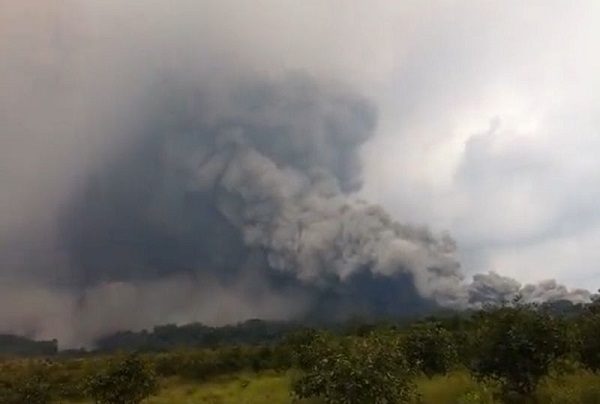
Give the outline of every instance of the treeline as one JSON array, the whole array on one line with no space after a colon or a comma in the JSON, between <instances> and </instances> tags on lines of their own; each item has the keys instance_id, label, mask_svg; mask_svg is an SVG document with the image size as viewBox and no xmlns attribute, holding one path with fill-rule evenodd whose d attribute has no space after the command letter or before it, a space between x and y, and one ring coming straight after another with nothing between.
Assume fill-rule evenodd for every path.
<instances>
[{"instance_id":1,"label":"treeline","mask_svg":"<svg viewBox=\"0 0 600 404\"><path fill-rule=\"evenodd\" d=\"M58 340L42 341L35 341L21 336L2 334L0 334L0 356L52 356L58 354Z\"/></svg>"},{"instance_id":2,"label":"treeline","mask_svg":"<svg viewBox=\"0 0 600 404\"><path fill-rule=\"evenodd\" d=\"M63 357L15 359L0 360L0 404L46 404L52 402L78 402L90 399L99 404L137 404L146 396L157 391L160 380L173 377L188 381L202 382L218 376L235 373L243 370L254 371L272 370L283 371L294 367L295 350L297 346L286 340L277 344L257 346L223 346L210 349L201 349L183 348L161 353L124 353L87 355L83 357L73 358Z\"/></svg>"},{"instance_id":3,"label":"treeline","mask_svg":"<svg viewBox=\"0 0 600 404\"><path fill-rule=\"evenodd\" d=\"M191 381L205 381L217 376L247 370L295 370L291 394L297 398L307 398L328 403L393 403L418 402L417 379L437 377L459 371L468 373L486 387L488 396L483 397L474 392L468 403L499 402L534 402L537 386L547 377L584 371L592 374L600 370L600 303L596 302L574 311L546 307L516 304L491 308L467 314L430 317L407 325L391 322L365 323L355 322L331 329L322 329L284 325L282 329L270 328L267 323L256 321L228 329L233 337L239 329L245 330L230 344L216 344L210 348L179 348L153 352L142 349L120 354L98 353L79 358L57 357L0 361L0 402L8 404L24 403L43 404L53 401L77 401L91 398L98 403L114 404L137 403L160 388L160 380L173 377ZM154 338L167 330L169 336L191 328L169 326L152 332ZM572 400L559 402L600 402L600 388L587 401L571 395ZM248 345L248 341L265 341ZM256 339L239 336L253 335Z\"/></svg>"},{"instance_id":4,"label":"treeline","mask_svg":"<svg viewBox=\"0 0 600 404\"><path fill-rule=\"evenodd\" d=\"M273 321L265 321L254 319L237 324L218 327L212 327L197 323L179 326L170 324L154 327L152 331L133 332L129 331L120 332L98 339L95 343L95 350L103 352L109 352L122 350L133 351L161 351L184 347L212 347L228 345L252 345L269 344L280 340L290 333L303 327L299 324L291 322Z\"/></svg>"},{"instance_id":5,"label":"treeline","mask_svg":"<svg viewBox=\"0 0 600 404\"><path fill-rule=\"evenodd\" d=\"M268 321L254 319L232 325L213 327L198 323L179 325L169 324L157 326L151 330L133 331L121 331L101 337L94 342L92 350L78 349L59 352L57 340L37 341L20 336L0 334L0 357L13 356L25 357L38 356L53 356L59 354L70 356L84 355L89 353L126 351L161 352L184 347L197 348L210 348L219 346L242 345L260 345L276 343L292 333L305 328L327 329L337 334L360 334L377 327L388 326L404 328L420 319L414 318L381 318L377 319L356 317L340 323ZM586 310L586 305L575 305L565 300L540 306L540 308L553 314L565 317L578 316ZM439 311L427 317L430 321L440 321L450 328L457 327L451 323L458 323L471 316L474 312Z\"/></svg>"},{"instance_id":6,"label":"treeline","mask_svg":"<svg viewBox=\"0 0 600 404\"><path fill-rule=\"evenodd\" d=\"M208 348L221 346L244 345L261 345L274 343L281 340L287 335L305 327L299 323L279 321L266 321L255 319L236 324L219 327L212 327L197 323L188 324L179 326L172 324L157 326L150 331L144 330L138 332L128 331L122 331L102 337L96 340L91 349L71 349L59 351L58 340L38 341L21 336L5 334L0 334L0 357L50 357L58 355L67 356L84 356L93 353L107 353L120 351L137 352L161 352L185 347L192 348Z\"/></svg>"}]
</instances>

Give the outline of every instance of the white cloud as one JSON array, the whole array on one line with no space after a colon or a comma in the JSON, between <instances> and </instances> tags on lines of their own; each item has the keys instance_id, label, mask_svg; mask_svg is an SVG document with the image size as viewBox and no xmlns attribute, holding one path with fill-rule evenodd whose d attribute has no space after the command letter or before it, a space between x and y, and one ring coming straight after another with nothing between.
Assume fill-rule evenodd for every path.
<instances>
[{"instance_id":1,"label":"white cloud","mask_svg":"<svg viewBox=\"0 0 600 404\"><path fill-rule=\"evenodd\" d=\"M596 202L600 194L600 98L594 89L600 89L600 52L596 45L600 30L594 22L600 18L598 2L550 2L509 2L448 4L418 23L409 58L399 65L384 101L383 120L379 137L365 148L367 175L365 194L381 202L399 216L449 230L458 240L468 272L492 270L526 281L555 277L567 284L595 288L600 286L600 278L582 283L597 263L593 233L600 230L600 215Z\"/></svg>"}]
</instances>

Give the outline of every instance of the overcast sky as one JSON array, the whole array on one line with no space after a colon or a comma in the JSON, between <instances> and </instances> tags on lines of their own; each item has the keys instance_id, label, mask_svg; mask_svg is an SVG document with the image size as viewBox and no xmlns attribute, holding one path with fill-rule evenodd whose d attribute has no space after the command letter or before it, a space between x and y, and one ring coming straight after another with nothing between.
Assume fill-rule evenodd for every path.
<instances>
[{"instance_id":1,"label":"overcast sky","mask_svg":"<svg viewBox=\"0 0 600 404\"><path fill-rule=\"evenodd\" d=\"M600 288L600 205L600 2L596 1L268 1L92 1L85 3L50 0L29 7L20 1L0 0L0 115L2 121L0 165L3 194L0 203L0 223L5 234L47 224L54 218L48 205L60 206L61 196L82 176L81 172L116 131L112 125L133 106L150 71L186 72L198 68L219 72L219 63L239 64L270 75L297 70L346 82L373 99L379 110L377 134L363 149L364 178L363 197L382 204L401 221L427 224L437 230L449 232L458 242L464 269L469 273L495 271L526 282L555 277L569 286Z\"/></svg>"},{"instance_id":2,"label":"overcast sky","mask_svg":"<svg viewBox=\"0 0 600 404\"><path fill-rule=\"evenodd\" d=\"M469 272L493 270L525 282L554 277L568 285L597 289L600 285L598 266L600 255L600 68L600 3L593 1L439 2L410 21L410 32L397 47L391 41L390 52L398 54L393 67L386 74L386 82L379 94L383 112L378 136L365 150L366 194L383 204L398 216L426 222L439 229L447 229L458 241L465 269Z\"/></svg>"}]
</instances>

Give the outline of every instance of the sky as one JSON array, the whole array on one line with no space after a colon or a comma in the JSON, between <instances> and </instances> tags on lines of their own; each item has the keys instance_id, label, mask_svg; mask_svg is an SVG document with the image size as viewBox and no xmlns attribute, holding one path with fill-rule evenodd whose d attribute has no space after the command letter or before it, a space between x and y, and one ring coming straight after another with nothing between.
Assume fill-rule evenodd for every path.
<instances>
[{"instance_id":1,"label":"sky","mask_svg":"<svg viewBox=\"0 0 600 404\"><path fill-rule=\"evenodd\" d=\"M382 94L383 110L379 136L364 149L366 172L365 193L399 216L427 222L436 228L447 229L456 238L466 271L495 271L525 282L553 277L569 285L596 290L600 285L598 268L600 225L597 201L600 191L600 161L597 157L600 150L600 73L600 51L598 47L600 10L598 2L531 2L437 2L433 10L411 21L410 49L402 52L387 75Z\"/></svg>"},{"instance_id":2,"label":"sky","mask_svg":"<svg viewBox=\"0 0 600 404\"><path fill-rule=\"evenodd\" d=\"M461 271L468 276L492 271L528 284L551 278L572 288L600 289L600 209L595 201L600 197L600 125L600 3L594 0L466 1L246 0L145 0L45 0L34 4L17 0L0 0L0 281L0 292L30 308L27 315L0 308L0 320L21 330L32 326L35 310L49 310L48 323L73 303L73 297L46 289L72 273L73 260L60 237L63 214L94 177L138 143L162 105L165 89L199 86L212 94L223 94L237 78L260 77L276 81L293 74L315 78L333 105L342 100L341 112L352 103L329 88L340 87L363 97L377 114L372 132L354 142L362 168L346 176L362 183L351 196L381 205L396 221L430 228L436 234L449 234L456 242ZM143 291L127 292L127 298L149 301L157 294L169 295L179 280L168 279L165 284L151 284ZM217 96L203 119L224 115L229 105ZM246 305L235 287L228 301L233 312ZM102 291L92 290L89 298L100 303L106 298ZM270 297L259 302L260 310L273 306ZM283 84L283 100L295 105ZM109 308L101 308L98 315L108 317ZM296 125L292 113L287 124Z\"/></svg>"}]
</instances>

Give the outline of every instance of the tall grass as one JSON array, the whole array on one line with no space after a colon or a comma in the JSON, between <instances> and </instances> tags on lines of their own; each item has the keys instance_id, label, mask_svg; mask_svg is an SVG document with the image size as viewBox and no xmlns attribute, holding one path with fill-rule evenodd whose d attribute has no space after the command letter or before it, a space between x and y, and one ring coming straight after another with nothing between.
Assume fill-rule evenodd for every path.
<instances>
[{"instance_id":1,"label":"tall grass","mask_svg":"<svg viewBox=\"0 0 600 404\"><path fill-rule=\"evenodd\" d=\"M600 404L600 375L584 370L576 371L578 372L561 376L549 377L544 380L538 388L536 395L539 403L558 404Z\"/></svg>"},{"instance_id":2,"label":"tall grass","mask_svg":"<svg viewBox=\"0 0 600 404\"><path fill-rule=\"evenodd\" d=\"M424 377L417 380L417 387L419 394L419 403L426 404L491 404L496 403L493 398L495 391L493 387L481 384L474 380L470 374L466 371L456 371L449 374L441 376L436 376L429 379Z\"/></svg>"},{"instance_id":3,"label":"tall grass","mask_svg":"<svg viewBox=\"0 0 600 404\"><path fill-rule=\"evenodd\" d=\"M165 382L160 394L148 400L147 404L180 404L195 403L218 404L268 404L291 403L290 392L290 378L288 374L272 372L262 372L260 373L243 373L235 375L223 376L202 384L186 382L179 379L170 379Z\"/></svg>"},{"instance_id":4,"label":"tall grass","mask_svg":"<svg viewBox=\"0 0 600 404\"><path fill-rule=\"evenodd\" d=\"M218 377L203 383L191 382L176 378L164 380L160 395L148 399L147 404L191 404L195 403L218 404L317 404L319 401L293 401L290 396L290 388L293 372L284 373L267 371L258 373L249 372ZM502 404L494 397L497 392L496 387L479 383L466 371L456 371L447 375L428 378L422 377L417 380L419 398L415 404ZM600 375L581 370L571 374L546 378L537 389L535 397L537 403L550 404L600 404Z\"/></svg>"},{"instance_id":5,"label":"tall grass","mask_svg":"<svg viewBox=\"0 0 600 404\"><path fill-rule=\"evenodd\" d=\"M288 403L307 404L317 404L319 401L293 401L290 395L290 387L293 373L263 372L259 373L244 373L219 377L204 383L195 383L176 378L164 380L160 395L148 399L147 404L190 404L195 403L218 404L284 404ZM493 390L479 384L466 372L455 372L446 376L437 376L430 379L422 378L417 381L419 392L419 404L490 404L495 403L492 398Z\"/></svg>"}]
</instances>

